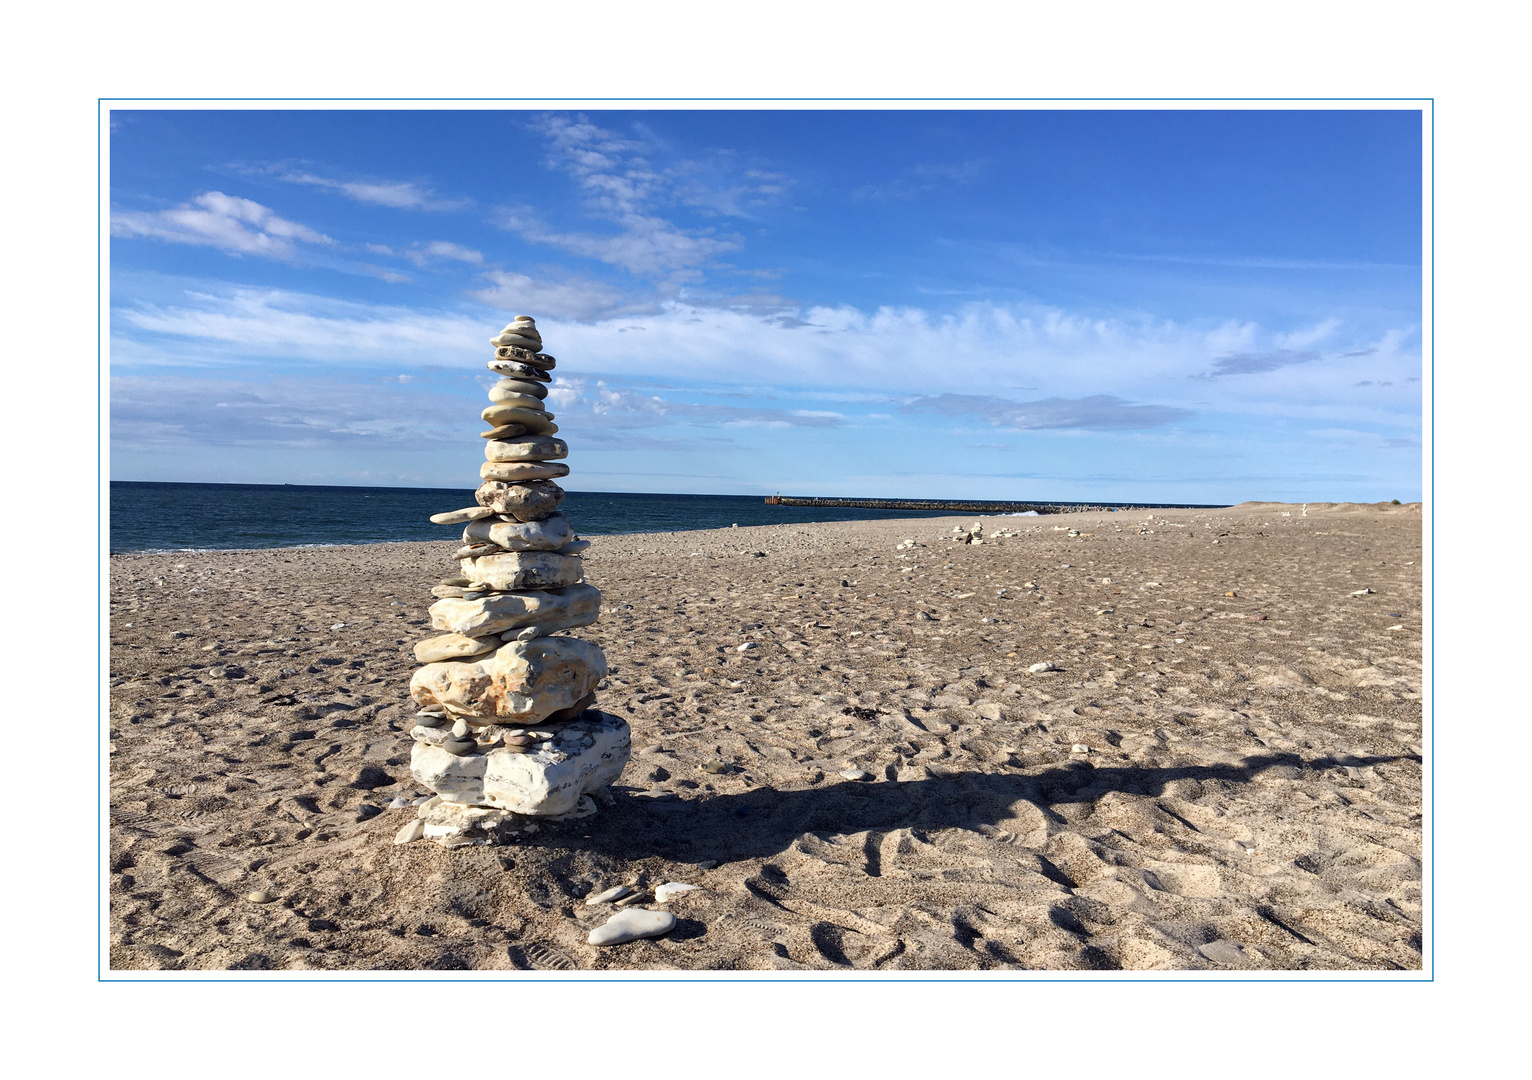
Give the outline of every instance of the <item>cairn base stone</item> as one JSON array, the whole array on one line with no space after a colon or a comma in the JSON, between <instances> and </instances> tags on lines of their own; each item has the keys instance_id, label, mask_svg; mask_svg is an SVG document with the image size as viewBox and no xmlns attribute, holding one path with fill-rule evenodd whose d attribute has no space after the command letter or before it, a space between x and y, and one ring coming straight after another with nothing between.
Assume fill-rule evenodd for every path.
<instances>
[{"instance_id":1,"label":"cairn base stone","mask_svg":"<svg viewBox=\"0 0 1532 1080\"><path fill-rule=\"evenodd\" d=\"M409 688L414 701L422 707L441 705L449 714L496 719L510 725L533 726L555 713L574 706L595 690L608 671L601 647L584 640L566 637L537 637L527 641L512 641L485 657L467 661L446 661L428 664L414 671Z\"/></svg>"},{"instance_id":2,"label":"cairn base stone","mask_svg":"<svg viewBox=\"0 0 1532 1080\"><path fill-rule=\"evenodd\" d=\"M438 793L441 800L426 816L426 835L433 838L433 829L458 828L467 820L488 821L489 817L468 815L467 810L503 811L533 817L548 817L569 814L581 809L581 798L608 786L620 776L631 754L630 728L624 719L598 710L588 710L581 718L565 726L549 749L530 754L497 750L458 757L426 742L416 742L411 755L411 773L416 782ZM505 820L495 819L494 828ZM453 804L462 810L448 810Z\"/></svg>"}]
</instances>

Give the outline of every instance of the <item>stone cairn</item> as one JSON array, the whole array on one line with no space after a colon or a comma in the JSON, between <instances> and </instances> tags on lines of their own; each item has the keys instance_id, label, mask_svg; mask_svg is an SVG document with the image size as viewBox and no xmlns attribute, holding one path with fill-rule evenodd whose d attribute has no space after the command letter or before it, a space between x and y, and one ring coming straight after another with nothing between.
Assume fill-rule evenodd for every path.
<instances>
[{"instance_id":1,"label":"stone cairn","mask_svg":"<svg viewBox=\"0 0 1532 1080\"><path fill-rule=\"evenodd\" d=\"M414 656L424 665L410 679L411 696L421 711L415 716L411 770L414 780L435 792L396 842L426 838L448 846L507 842L546 821L590 816L630 757L630 730L624 719L593 709L597 687L608 671L602 650L593 643L556 633L596 622L601 593L583 580L581 551L587 548L559 508L565 492L553 480L568 474L567 447L544 404L556 359L542 352L542 340L532 318L520 316L491 341L496 354L487 367L503 377L489 392L491 405L483 411L485 456L473 507L432 516L434 524L466 525L456 557L461 571L432 589L431 626L442 634L417 643Z\"/></svg>"}]
</instances>

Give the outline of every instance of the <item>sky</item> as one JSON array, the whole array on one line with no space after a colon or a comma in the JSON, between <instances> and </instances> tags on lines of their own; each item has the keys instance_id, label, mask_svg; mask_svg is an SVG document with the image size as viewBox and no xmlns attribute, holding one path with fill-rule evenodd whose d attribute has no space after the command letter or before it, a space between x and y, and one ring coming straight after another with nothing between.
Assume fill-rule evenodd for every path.
<instances>
[{"instance_id":1,"label":"sky","mask_svg":"<svg viewBox=\"0 0 1532 1080\"><path fill-rule=\"evenodd\" d=\"M491 337L516 314L533 315L557 366L548 404L570 448L570 490L1196 503L1420 499L1422 488L1422 136L1418 110L930 110L370 111L114 110L110 123L110 478L117 480L471 487L477 483Z\"/></svg>"}]
</instances>

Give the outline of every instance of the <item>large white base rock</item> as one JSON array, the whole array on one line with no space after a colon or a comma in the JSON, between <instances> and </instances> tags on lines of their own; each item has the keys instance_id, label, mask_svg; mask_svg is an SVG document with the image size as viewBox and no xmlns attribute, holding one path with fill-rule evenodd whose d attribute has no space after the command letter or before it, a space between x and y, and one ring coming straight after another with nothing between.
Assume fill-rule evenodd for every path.
<instances>
[{"instance_id":1,"label":"large white base rock","mask_svg":"<svg viewBox=\"0 0 1532 1080\"><path fill-rule=\"evenodd\" d=\"M591 709L582 718L561 728L559 739L550 749L528 754L500 749L458 757L426 742L416 742L410 759L413 779L437 793L443 801L430 812L434 814L445 805L509 811L523 816L546 817L567 814L580 810L581 797L610 785L620 776L631 754L631 738L628 723L615 715ZM450 822L434 822L427 816L426 837L435 838Z\"/></svg>"},{"instance_id":2,"label":"large white base rock","mask_svg":"<svg viewBox=\"0 0 1532 1080\"><path fill-rule=\"evenodd\" d=\"M427 664L413 673L409 687L413 700L424 708L439 704L450 714L496 719L509 724L533 726L555 713L573 707L594 691L607 672L605 657L598 645L570 637L538 637L509 643L489 655L465 661L446 661Z\"/></svg>"}]
</instances>

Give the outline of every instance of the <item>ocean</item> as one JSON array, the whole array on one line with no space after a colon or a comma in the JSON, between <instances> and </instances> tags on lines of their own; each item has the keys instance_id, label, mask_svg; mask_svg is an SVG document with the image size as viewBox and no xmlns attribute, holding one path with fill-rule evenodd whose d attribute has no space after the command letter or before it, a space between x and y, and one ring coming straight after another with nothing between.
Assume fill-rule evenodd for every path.
<instances>
[{"instance_id":1,"label":"ocean","mask_svg":"<svg viewBox=\"0 0 1532 1080\"><path fill-rule=\"evenodd\" d=\"M474 505L473 489L388 488L329 486L162 483L112 481L110 485L109 547L112 553L175 550L216 550L459 539L461 527L432 525L429 515ZM953 512L821 507L768 506L762 496L649 494L568 491L561 507L581 535L599 535L793 523L947 516Z\"/></svg>"}]
</instances>

